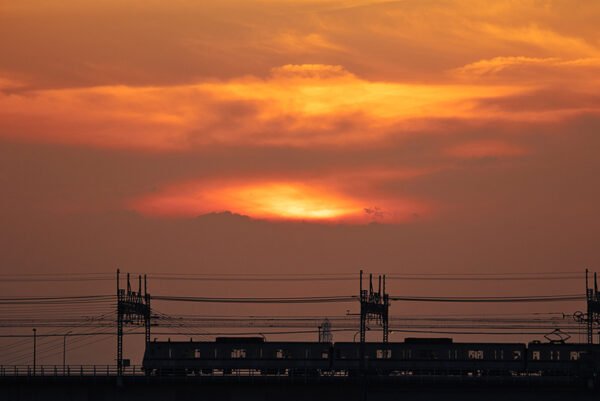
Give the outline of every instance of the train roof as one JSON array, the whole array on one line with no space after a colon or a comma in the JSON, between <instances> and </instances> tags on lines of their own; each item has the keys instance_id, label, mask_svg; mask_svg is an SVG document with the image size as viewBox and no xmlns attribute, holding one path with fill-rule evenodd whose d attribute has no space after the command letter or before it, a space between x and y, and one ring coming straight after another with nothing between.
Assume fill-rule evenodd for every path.
<instances>
[{"instance_id":1,"label":"train roof","mask_svg":"<svg viewBox=\"0 0 600 401\"><path fill-rule=\"evenodd\" d=\"M265 338L263 337L216 337L215 343L263 343L265 342Z\"/></svg>"},{"instance_id":2,"label":"train roof","mask_svg":"<svg viewBox=\"0 0 600 401\"><path fill-rule=\"evenodd\" d=\"M228 337L228 338L222 340L216 341L205 341L207 340L200 341L191 339L187 340L153 340L150 344L209 344L217 345L215 344L267 344L271 345L284 344L291 344L314 345L330 345L333 343L327 343L311 341L265 341L261 337L261 341L257 341L253 339L248 340L248 337L240 338L232 338Z\"/></svg>"},{"instance_id":3,"label":"train roof","mask_svg":"<svg viewBox=\"0 0 600 401\"><path fill-rule=\"evenodd\" d=\"M453 343L453 339L451 338L423 338L407 337L409 338L405 338L405 343L416 344L422 343L433 344L448 344Z\"/></svg>"},{"instance_id":4,"label":"train roof","mask_svg":"<svg viewBox=\"0 0 600 401\"><path fill-rule=\"evenodd\" d=\"M407 342L402 341L396 342L389 342L385 343L381 342L366 342L365 344L368 346L383 346L388 345L392 346L403 345L446 345L451 345L451 344L459 346L471 345L478 346L525 346L525 343L517 343L484 342L445 342L427 341L426 339L422 339L425 341ZM352 344L358 345L361 343L355 342L335 342L336 345L341 344L347 345Z\"/></svg>"},{"instance_id":5,"label":"train roof","mask_svg":"<svg viewBox=\"0 0 600 401\"><path fill-rule=\"evenodd\" d=\"M410 345L450 345L463 346L467 345L487 347L494 346L516 346L543 347L570 346L600 348L600 345L595 344L591 346L585 343L567 343L563 344L534 342L523 343L511 342L454 342L452 338L412 338L410 337L401 342L391 342L387 343L379 342L366 342L365 344L370 347L377 346L396 346L405 344ZM345 346L354 345L358 346L360 342L350 342L344 341L332 343L327 343L312 341L268 341L262 337L217 337L214 341L197 341L192 338L188 340L159 340L155 339L151 344L202 344L206 345L229 344L242 344L295 345L315 346L319 345L330 346L335 344Z\"/></svg>"},{"instance_id":6,"label":"train roof","mask_svg":"<svg viewBox=\"0 0 600 401\"><path fill-rule=\"evenodd\" d=\"M568 346L585 347L600 348L600 344L576 343L578 342L546 342L532 341L528 343L529 348L530 347L554 347L558 345L561 346Z\"/></svg>"}]
</instances>

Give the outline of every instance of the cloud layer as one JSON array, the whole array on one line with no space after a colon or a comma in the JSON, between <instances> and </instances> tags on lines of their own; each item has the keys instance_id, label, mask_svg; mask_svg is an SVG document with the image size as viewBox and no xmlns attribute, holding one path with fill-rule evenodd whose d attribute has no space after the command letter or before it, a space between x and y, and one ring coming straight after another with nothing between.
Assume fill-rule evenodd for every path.
<instances>
[{"instance_id":1,"label":"cloud layer","mask_svg":"<svg viewBox=\"0 0 600 401\"><path fill-rule=\"evenodd\" d=\"M185 218L225 210L259 219L357 223L377 221L391 223L419 222L424 218L442 218L457 205L450 195L421 188L436 177L486 168L521 168L527 159L544 152L545 144L594 125L600 112L600 35L595 27L600 7L592 2L574 8L568 1L497 2L492 5L476 1L390 2L362 1L224 1L199 4L182 0L173 4L105 1L89 4L71 1L42 5L29 0L6 6L0 20L0 46L5 56L0 61L0 141L99 150L109 157L120 152L154 160L166 169L131 185L109 200L89 199L77 206L66 200L41 203L52 210L133 210L145 216ZM173 160L190 160L188 169L174 168Z\"/></svg>"}]
</instances>

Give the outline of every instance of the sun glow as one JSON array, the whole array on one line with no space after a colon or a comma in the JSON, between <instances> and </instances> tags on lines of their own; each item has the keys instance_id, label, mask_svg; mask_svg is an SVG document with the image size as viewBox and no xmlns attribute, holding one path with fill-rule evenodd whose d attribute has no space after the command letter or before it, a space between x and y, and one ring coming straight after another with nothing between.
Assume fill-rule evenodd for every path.
<instances>
[{"instance_id":1,"label":"sun glow","mask_svg":"<svg viewBox=\"0 0 600 401\"><path fill-rule=\"evenodd\" d=\"M231 199L234 207L236 206L253 216L265 218L273 218L319 220L326 220L354 216L361 213L362 209L356 202L336 194L330 193L301 184L277 183L270 183L262 185L237 188L226 188L217 192L220 197Z\"/></svg>"},{"instance_id":2,"label":"sun glow","mask_svg":"<svg viewBox=\"0 0 600 401\"><path fill-rule=\"evenodd\" d=\"M363 210L360 204L356 201L334 192L300 183L271 182L269 183L239 184L232 184L221 186L216 186L209 184L189 184L173 187L160 194L147 196L133 202L133 208L144 214L164 216L181 216L198 215L218 211L228 211L261 219L276 220L333 220L360 216Z\"/></svg>"},{"instance_id":3,"label":"sun glow","mask_svg":"<svg viewBox=\"0 0 600 401\"><path fill-rule=\"evenodd\" d=\"M372 221L395 222L410 220L417 213L424 213L427 208L422 203L404 199L385 200L379 199L365 199L347 194L342 191L338 191L330 185L295 182L274 181L247 183L232 182L226 183L204 182L187 183L170 187L156 193L140 197L130 202L130 207L141 214L160 217L191 217L210 213L227 211L257 219L357 223L367 223Z\"/></svg>"}]
</instances>

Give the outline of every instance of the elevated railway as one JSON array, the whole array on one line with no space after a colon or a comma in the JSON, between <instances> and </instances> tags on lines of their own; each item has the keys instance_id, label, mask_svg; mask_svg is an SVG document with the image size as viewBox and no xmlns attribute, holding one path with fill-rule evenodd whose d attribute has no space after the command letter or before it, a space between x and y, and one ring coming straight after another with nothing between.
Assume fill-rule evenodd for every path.
<instances>
[{"instance_id":1,"label":"elevated railway","mask_svg":"<svg viewBox=\"0 0 600 401\"><path fill-rule=\"evenodd\" d=\"M5 304L35 304L41 301L59 306L67 302L85 305L116 301L116 311L86 322L99 329L116 327L117 355L115 365L37 365L35 355L35 332L33 365L0 365L0 399L24 401L46 399L94 400L142 399L146 401L199 399L254 400L397 400L399 395L404 399L482 400L509 399L513 400L592 399L598 396L600 365L600 345L593 344L600 317L600 297L595 277L592 287L586 278L586 296L562 295L519 297L418 297L386 294L386 276L379 278L376 289L371 276L367 288L362 288L362 272L359 296L337 296L282 298L216 298L173 296L152 296L148 293L146 280L139 277L137 291L133 290L128 275L125 288L121 287L117 272L117 297L96 296L68 298L62 297L0 299ZM272 342L263 337L234 336L217 338L212 341L153 340L151 334L153 328L210 327L212 323L234 328L247 322L236 322L234 318L174 317L155 311L154 302L301 303L360 302L360 313L354 318L349 315L338 322L340 330L358 330L359 342L333 342L329 325L319 327L319 342ZM416 302L546 302L573 301L586 299L586 313L577 312L569 322L556 323L547 319L530 322L515 318L500 322L490 318L475 325L472 320L441 318L433 331L453 333L478 327L502 332L503 324L509 324L511 330L555 329L548 342L460 343L448 338L409 338L397 343L389 340L390 327L406 323L388 314L391 301ZM140 328L145 339L145 354L141 365L131 365L123 356L123 336ZM587 327L587 343L570 343L568 334L574 327ZM303 329L312 327L319 320L287 318L284 327ZM367 342L365 333L376 326L381 327L381 342ZM405 332L431 329L430 323L417 319ZM255 318L256 327L283 324L281 319ZM70 319L56 323L55 327L71 327ZM87 336L110 335L99 330L82 334ZM64 337L65 345L68 332L45 335Z\"/></svg>"}]
</instances>

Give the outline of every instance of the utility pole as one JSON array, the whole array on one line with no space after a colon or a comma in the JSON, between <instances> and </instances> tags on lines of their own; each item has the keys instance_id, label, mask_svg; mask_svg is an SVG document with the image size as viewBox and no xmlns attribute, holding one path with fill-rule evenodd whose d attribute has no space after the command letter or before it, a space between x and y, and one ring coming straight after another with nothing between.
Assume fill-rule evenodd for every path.
<instances>
[{"instance_id":1,"label":"utility pole","mask_svg":"<svg viewBox=\"0 0 600 401\"><path fill-rule=\"evenodd\" d=\"M589 272L586 268L586 291L587 309L587 313L585 321L587 326L587 343L591 345L594 343L593 338L593 334L594 327L600 319L600 293L598 290L597 275L594 271L593 280L593 286L589 283L588 276Z\"/></svg>"},{"instance_id":2,"label":"utility pole","mask_svg":"<svg viewBox=\"0 0 600 401\"><path fill-rule=\"evenodd\" d=\"M31 329L33 330L33 374L35 377L36 373L36 345L37 339L36 328Z\"/></svg>"},{"instance_id":3,"label":"utility pole","mask_svg":"<svg viewBox=\"0 0 600 401\"><path fill-rule=\"evenodd\" d=\"M116 276L117 302L117 356L116 360L117 364L117 371L119 376L123 375L122 374L123 354L123 315L121 303L124 298L124 294L120 288L120 269L117 269Z\"/></svg>"},{"instance_id":4,"label":"utility pole","mask_svg":"<svg viewBox=\"0 0 600 401\"><path fill-rule=\"evenodd\" d=\"M70 332L65 333L63 337L63 375L65 374L66 370L66 342L67 336L73 331L68 331Z\"/></svg>"}]
</instances>

